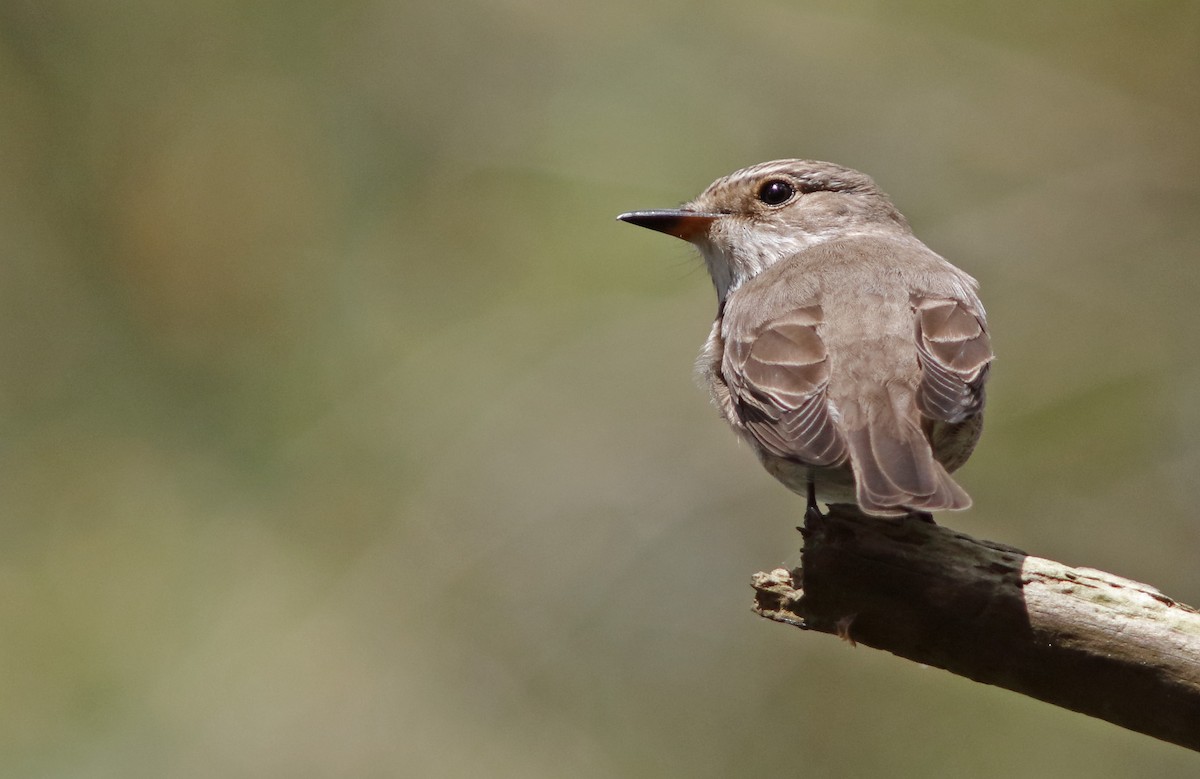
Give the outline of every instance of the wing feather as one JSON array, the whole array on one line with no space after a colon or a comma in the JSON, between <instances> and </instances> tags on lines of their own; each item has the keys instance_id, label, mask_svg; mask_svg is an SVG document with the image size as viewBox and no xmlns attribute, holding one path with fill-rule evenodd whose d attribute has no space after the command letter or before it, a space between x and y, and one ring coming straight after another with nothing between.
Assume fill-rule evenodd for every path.
<instances>
[{"instance_id":1,"label":"wing feather","mask_svg":"<svg viewBox=\"0 0 1200 779\"><path fill-rule=\"evenodd\" d=\"M724 373L730 388L735 408L746 431L769 453L813 466L830 466L844 461L847 455L846 443L838 429L827 398L830 369L828 350L818 331L825 319L819 305L811 305L793 309L751 333L730 335L726 343Z\"/></svg>"},{"instance_id":2,"label":"wing feather","mask_svg":"<svg viewBox=\"0 0 1200 779\"><path fill-rule=\"evenodd\" d=\"M942 299L913 295L911 301L915 314L915 336L922 375L917 394L917 404L923 415L934 420L949 423L958 423L980 411L984 398L984 385L993 355L990 341L982 315L973 311L961 300Z\"/></svg>"}]
</instances>

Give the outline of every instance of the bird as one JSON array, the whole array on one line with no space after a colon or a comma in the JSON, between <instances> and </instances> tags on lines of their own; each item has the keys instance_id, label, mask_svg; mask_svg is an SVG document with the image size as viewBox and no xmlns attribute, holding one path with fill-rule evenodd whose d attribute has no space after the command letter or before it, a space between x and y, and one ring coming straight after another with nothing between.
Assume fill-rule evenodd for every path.
<instances>
[{"instance_id":1,"label":"bird","mask_svg":"<svg viewBox=\"0 0 1200 779\"><path fill-rule=\"evenodd\" d=\"M621 221L684 239L697 247L711 277L718 301L716 318L697 361L697 371L721 416L751 447L768 473L807 500L806 517L822 517L819 504L853 504L870 516L932 518L930 511L967 509L973 501L951 474L968 460L982 432L986 384L994 354L976 280L922 243L888 196L864 173L830 162L786 158L754 165L716 180L696 198L677 209L634 211L619 215Z\"/></svg>"}]
</instances>

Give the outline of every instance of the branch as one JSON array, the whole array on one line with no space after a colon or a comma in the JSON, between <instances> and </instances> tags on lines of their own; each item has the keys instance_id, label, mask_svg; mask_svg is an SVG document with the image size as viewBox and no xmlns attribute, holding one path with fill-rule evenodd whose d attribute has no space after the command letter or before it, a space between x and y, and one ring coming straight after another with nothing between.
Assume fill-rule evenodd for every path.
<instances>
[{"instance_id":1,"label":"branch","mask_svg":"<svg viewBox=\"0 0 1200 779\"><path fill-rule=\"evenodd\" d=\"M1070 567L992 542L980 541L921 519L888 520L865 517L852 507L833 506L825 519L805 525L801 567L791 572L782 569L755 575L756 612L768 619L835 635L979 681L1009 689L1200 752L1200 613L1146 585L1092 569Z\"/></svg>"}]
</instances>

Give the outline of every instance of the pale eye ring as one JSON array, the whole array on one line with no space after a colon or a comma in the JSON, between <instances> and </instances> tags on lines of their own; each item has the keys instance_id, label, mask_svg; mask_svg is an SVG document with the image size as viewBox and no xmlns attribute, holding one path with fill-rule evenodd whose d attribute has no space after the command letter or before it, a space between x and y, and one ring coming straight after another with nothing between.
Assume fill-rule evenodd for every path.
<instances>
[{"instance_id":1,"label":"pale eye ring","mask_svg":"<svg viewBox=\"0 0 1200 779\"><path fill-rule=\"evenodd\" d=\"M757 195L760 201L770 206L780 206L793 198L796 192L795 188L789 181L781 179L771 179L762 184L759 189Z\"/></svg>"}]
</instances>

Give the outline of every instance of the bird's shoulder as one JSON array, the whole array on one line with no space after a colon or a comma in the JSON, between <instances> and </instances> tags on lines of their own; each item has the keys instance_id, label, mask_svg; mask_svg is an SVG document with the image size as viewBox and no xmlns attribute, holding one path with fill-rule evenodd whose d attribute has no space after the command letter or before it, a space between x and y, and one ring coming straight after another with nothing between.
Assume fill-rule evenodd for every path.
<instances>
[{"instance_id":1,"label":"bird's shoulder","mask_svg":"<svg viewBox=\"0 0 1200 779\"><path fill-rule=\"evenodd\" d=\"M797 309L819 307L826 316L837 316L839 307L875 300L895 300L907 307L910 298L955 300L982 319L984 314L975 279L946 260L912 235L882 232L846 236L813 246L773 265L750 279L728 296L723 311L725 336L748 338Z\"/></svg>"}]
</instances>

